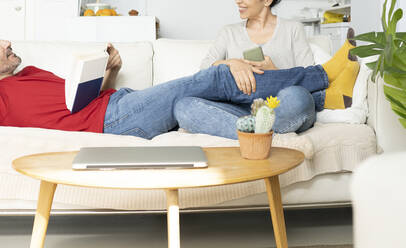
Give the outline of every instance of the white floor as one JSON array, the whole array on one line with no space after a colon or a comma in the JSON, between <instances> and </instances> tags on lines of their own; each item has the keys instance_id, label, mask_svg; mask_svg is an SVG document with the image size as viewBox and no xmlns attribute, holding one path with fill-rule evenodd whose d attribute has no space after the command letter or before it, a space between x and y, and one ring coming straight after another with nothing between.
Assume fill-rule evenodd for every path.
<instances>
[{"instance_id":1,"label":"white floor","mask_svg":"<svg viewBox=\"0 0 406 248\"><path fill-rule=\"evenodd\" d=\"M162 214L151 214L147 215L95 216L51 216L45 244L46 248L109 248L116 247L125 248L129 247L136 248L144 247L153 248L162 248L167 247L166 216ZM190 213L181 215L181 248L266 248L275 247L269 211L255 211L253 212L212 213ZM352 244L352 211L349 207L339 209L301 210L291 210L285 211L285 216L289 246L341 244ZM29 247L33 217L0 217L0 247L14 248Z\"/></svg>"}]
</instances>

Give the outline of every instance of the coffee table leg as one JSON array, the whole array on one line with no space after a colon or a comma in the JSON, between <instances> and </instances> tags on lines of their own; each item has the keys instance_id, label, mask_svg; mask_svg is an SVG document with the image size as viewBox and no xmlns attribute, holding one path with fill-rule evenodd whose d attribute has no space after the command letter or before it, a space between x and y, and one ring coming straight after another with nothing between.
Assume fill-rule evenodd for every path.
<instances>
[{"instance_id":1,"label":"coffee table leg","mask_svg":"<svg viewBox=\"0 0 406 248\"><path fill-rule=\"evenodd\" d=\"M38 200L37 209L35 217L32 235L31 241L30 248L42 248L44 245L45 238L49 219L51 207L52 205L54 194L57 184L52 183L44 181L41 181L40 187L40 191Z\"/></svg>"},{"instance_id":2,"label":"coffee table leg","mask_svg":"<svg viewBox=\"0 0 406 248\"><path fill-rule=\"evenodd\" d=\"M270 209L272 220L274 230L274 234L277 248L287 248L288 246L286 231L284 216L282 203L281 196L279 180L278 176L274 176L272 177L264 179L266 184Z\"/></svg>"},{"instance_id":3,"label":"coffee table leg","mask_svg":"<svg viewBox=\"0 0 406 248\"><path fill-rule=\"evenodd\" d=\"M167 214L168 236L168 247L171 248L180 248L180 233L179 212L178 193L178 189L172 189L166 191L167 203Z\"/></svg>"}]
</instances>

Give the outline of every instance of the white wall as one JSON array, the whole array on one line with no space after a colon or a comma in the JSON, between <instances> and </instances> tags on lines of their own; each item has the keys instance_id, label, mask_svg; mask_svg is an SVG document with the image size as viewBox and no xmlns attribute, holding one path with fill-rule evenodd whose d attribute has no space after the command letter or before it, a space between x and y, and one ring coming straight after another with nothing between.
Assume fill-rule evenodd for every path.
<instances>
[{"instance_id":1,"label":"white wall","mask_svg":"<svg viewBox=\"0 0 406 248\"><path fill-rule=\"evenodd\" d=\"M132 0L103 0L114 6L119 6L118 12L124 15L126 15L130 9L134 8L145 14L156 16L160 21L160 37L168 38L187 39L214 39L222 26L241 21L239 17L239 13L234 0L207 0L203 1L193 0L140 0L136 1ZM305 7L316 8L325 8L331 6L330 0L284 0L275 9L280 16L286 18L298 18L303 14L301 10Z\"/></svg>"},{"instance_id":2,"label":"white wall","mask_svg":"<svg viewBox=\"0 0 406 248\"><path fill-rule=\"evenodd\" d=\"M352 0L352 19L353 25L357 34L362 33L374 31L382 31L381 19L382 11L382 7L385 0L368 0L368 4L366 4L365 0ZM402 8L404 12L403 19L399 22L398 27L398 31L406 32L406 0L397 0L397 8ZM390 4L390 0L389 1L388 5Z\"/></svg>"},{"instance_id":3,"label":"white wall","mask_svg":"<svg viewBox=\"0 0 406 248\"><path fill-rule=\"evenodd\" d=\"M309 16L308 9L323 9L328 8L332 6L331 2L327 0L305 0L307 1L299 0L283 0L275 9L276 13L281 17L288 19L303 19L306 17L316 17L314 16ZM305 9L303 8L307 8L307 10Z\"/></svg>"},{"instance_id":4,"label":"white wall","mask_svg":"<svg viewBox=\"0 0 406 248\"><path fill-rule=\"evenodd\" d=\"M160 21L160 37L183 39L214 39L222 26L232 23L240 21L239 13L234 0L207 0L203 1L193 0L148 0L148 15L156 16Z\"/></svg>"},{"instance_id":5,"label":"white wall","mask_svg":"<svg viewBox=\"0 0 406 248\"><path fill-rule=\"evenodd\" d=\"M352 22L356 33L359 34L374 31L382 31L382 28L380 20L381 13L384 0L352 0Z\"/></svg>"}]
</instances>

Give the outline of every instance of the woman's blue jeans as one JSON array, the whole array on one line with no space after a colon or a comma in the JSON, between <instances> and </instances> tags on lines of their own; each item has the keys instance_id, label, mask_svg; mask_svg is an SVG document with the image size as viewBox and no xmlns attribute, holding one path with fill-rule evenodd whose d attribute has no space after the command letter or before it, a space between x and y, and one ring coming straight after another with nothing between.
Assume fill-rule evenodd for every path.
<instances>
[{"instance_id":1,"label":"woman's blue jeans","mask_svg":"<svg viewBox=\"0 0 406 248\"><path fill-rule=\"evenodd\" d=\"M257 89L255 93L247 95L239 90L228 67L224 65L210 67L209 69L203 70L191 76L178 79L153 87L144 90L136 91L126 88L120 89L110 97L109 103L106 111L104 123L104 132L107 133L136 136L149 139L166 132L175 127L179 123L175 116L175 106L182 98L193 97L214 101L232 103L240 105L247 109L254 99L259 98L265 98L271 95L276 96L282 90L291 86L301 86L309 92L318 92L322 91L328 87L328 81L326 73L321 66L312 66L304 68L300 67L284 70L280 70L266 71L261 75L256 74ZM212 117L209 116L199 115L201 123ZM185 105L182 110L186 112L196 111L195 107L189 109ZM235 130L235 122L227 125L229 130ZM227 136L220 133L214 135L235 138L235 136ZM219 125L221 120L213 120ZM289 99L288 101L294 102L296 99Z\"/></svg>"},{"instance_id":2,"label":"woman's blue jeans","mask_svg":"<svg viewBox=\"0 0 406 248\"><path fill-rule=\"evenodd\" d=\"M178 122L180 127L192 133L201 133L224 137L234 139L238 139L235 124L238 118L250 114L250 105L237 104L222 102L217 102L195 97L186 97L177 102L175 106L175 117ZM314 94L310 94L308 90L300 86L291 86L282 90L276 95L281 102L281 105L275 109L276 117L273 129L276 133L302 132L312 127L316 119L315 101L324 103L324 96L323 92Z\"/></svg>"}]
</instances>

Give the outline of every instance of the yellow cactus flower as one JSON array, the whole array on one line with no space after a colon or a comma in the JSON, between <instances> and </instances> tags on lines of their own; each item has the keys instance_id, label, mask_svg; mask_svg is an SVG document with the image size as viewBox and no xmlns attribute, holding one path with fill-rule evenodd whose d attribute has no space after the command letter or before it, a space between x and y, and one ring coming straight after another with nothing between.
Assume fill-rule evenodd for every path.
<instances>
[{"instance_id":1,"label":"yellow cactus flower","mask_svg":"<svg viewBox=\"0 0 406 248\"><path fill-rule=\"evenodd\" d=\"M273 97L272 96L268 97L266 102L265 103L269 108L273 109L277 108L280 104L280 100L277 99L277 97Z\"/></svg>"}]
</instances>

